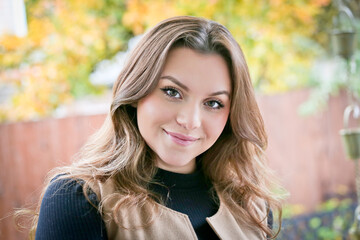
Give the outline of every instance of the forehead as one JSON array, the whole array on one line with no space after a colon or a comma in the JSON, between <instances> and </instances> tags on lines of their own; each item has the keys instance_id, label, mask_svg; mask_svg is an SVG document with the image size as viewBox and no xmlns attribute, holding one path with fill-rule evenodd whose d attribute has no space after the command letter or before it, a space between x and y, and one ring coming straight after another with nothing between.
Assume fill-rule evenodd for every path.
<instances>
[{"instance_id":1,"label":"forehead","mask_svg":"<svg viewBox=\"0 0 360 240\"><path fill-rule=\"evenodd\" d=\"M231 82L229 70L226 62L221 55L213 53L201 53L188 48L181 47L173 49L170 51L166 60L162 74L162 76L168 75L175 78L182 83L192 89L214 92L219 90L231 92Z\"/></svg>"}]
</instances>

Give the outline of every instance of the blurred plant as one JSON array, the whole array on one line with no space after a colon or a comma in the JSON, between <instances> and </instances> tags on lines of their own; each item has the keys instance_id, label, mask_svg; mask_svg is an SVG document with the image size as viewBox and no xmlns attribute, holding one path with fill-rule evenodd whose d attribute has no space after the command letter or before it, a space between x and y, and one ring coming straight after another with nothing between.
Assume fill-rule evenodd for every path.
<instances>
[{"instance_id":1,"label":"blurred plant","mask_svg":"<svg viewBox=\"0 0 360 240\"><path fill-rule=\"evenodd\" d=\"M287 205L284 209L285 214L283 222L283 227L278 239L310 239L331 240L343 239L351 225L353 220L354 199L343 196L332 198L319 205L316 212L304 214L303 211L298 211L299 207L298 205Z\"/></svg>"},{"instance_id":2,"label":"blurred plant","mask_svg":"<svg viewBox=\"0 0 360 240\"><path fill-rule=\"evenodd\" d=\"M310 95L308 100L303 104L301 106L299 110L300 114L305 115L313 114L320 110L326 109L330 96L335 96L343 89L347 90L349 97L349 105L352 98L355 101L359 101L360 99L360 49L356 49L350 61L347 61L339 56L335 56L333 52L335 49L331 49L332 51L318 59L313 66L309 83L313 90ZM355 41L357 46L360 46L360 18L353 18L355 31L357 32ZM348 3L353 3L353 1L345 1ZM356 15L355 12L352 14Z\"/></svg>"},{"instance_id":3,"label":"blurred plant","mask_svg":"<svg viewBox=\"0 0 360 240\"><path fill-rule=\"evenodd\" d=\"M75 0L25 0L27 9L29 35L23 39L10 36L1 36L0 41L0 82L11 89L13 96L8 102L0 101L0 121L30 119L46 116L60 104L85 94L101 92L102 88L89 83L89 76L97 62L113 57L118 51L123 50L129 38L142 33L161 20L176 15L190 15L199 16L215 20L228 27L242 47L246 55L255 86L260 92L271 93L285 91L307 85L312 63L316 56L323 54L326 36L324 29L327 23L330 0L298 0L294 1L276 0L265 1L257 0L248 1L222 0L160 0L156 1L142 0L111 0L101 1L91 0L87 1Z\"/></svg>"},{"instance_id":4,"label":"blurred plant","mask_svg":"<svg viewBox=\"0 0 360 240\"><path fill-rule=\"evenodd\" d=\"M317 232L318 239L342 239L343 234L347 231L347 229L351 224L352 220L352 214L347 214L343 215L335 215L330 224L325 224L323 219L319 217L313 217L309 222L309 226ZM336 210L343 213L346 209L349 209L354 200L347 198L341 200L337 198L333 198L323 203L318 207L318 211L325 212L333 212Z\"/></svg>"},{"instance_id":5,"label":"blurred plant","mask_svg":"<svg viewBox=\"0 0 360 240\"><path fill-rule=\"evenodd\" d=\"M282 217L285 219L291 218L302 214L305 213L305 207L303 205L299 204L285 204L283 207Z\"/></svg>"},{"instance_id":6,"label":"blurred plant","mask_svg":"<svg viewBox=\"0 0 360 240\"><path fill-rule=\"evenodd\" d=\"M310 72L310 68L315 57L323 54L321 43L325 45L326 33L324 29L329 21L325 20L330 16L327 11L331 0L299 0L293 1L277 0L265 1L257 0L253 1L217 0L201 0L197 1L185 0L161 0L157 1L139 0L130 1L122 22L136 34L141 33L149 27L161 20L174 15L192 15L210 18L227 26L244 50L255 85L261 92L270 93L285 91L307 85Z\"/></svg>"},{"instance_id":7,"label":"blurred plant","mask_svg":"<svg viewBox=\"0 0 360 240\"><path fill-rule=\"evenodd\" d=\"M359 210L360 212L360 208L358 205L355 211L353 224L349 230L349 238L352 240L356 240L360 239L359 228L360 228L359 224L360 220L359 217L360 215Z\"/></svg>"},{"instance_id":8,"label":"blurred plant","mask_svg":"<svg viewBox=\"0 0 360 240\"><path fill-rule=\"evenodd\" d=\"M89 83L89 75L98 61L112 56L122 48L131 36L121 23L125 7L123 0L113 0L101 1L91 0L87 1L75 0L56 1L44 0L26 0L29 35L22 38L4 35L0 39L0 83L12 90L12 97L6 101L0 103L0 122L6 120L12 121L16 120L31 119L47 116L60 104L67 102L76 97L91 93L100 93L104 87L95 87Z\"/></svg>"}]
</instances>

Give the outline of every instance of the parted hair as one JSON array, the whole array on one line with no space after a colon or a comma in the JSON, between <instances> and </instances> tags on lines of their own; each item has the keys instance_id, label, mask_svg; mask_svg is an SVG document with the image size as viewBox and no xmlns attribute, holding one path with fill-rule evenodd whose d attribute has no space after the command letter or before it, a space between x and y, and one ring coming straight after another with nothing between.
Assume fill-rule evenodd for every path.
<instances>
[{"instance_id":1,"label":"parted hair","mask_svg":"<svg viewBox=\"0 0 360 240\"><path fill-rule=\"evenodd\" d=\"M276 231L272 231L268 226L264 216L259 213L255 205L260 200L266 202L267 208L281 211L279 198L271 192L271 173L265 163L264 151L267 145L267 138L264 128L264 123L257 104L247 64L243 53L239 45L227 29L222 25L216 22L201 18L186 16L179 16L162 21L145 34L132 52L113 87L113 97L109 113L102 126L96 133L91 136L73 160L70 166L57 168L49 173L42 196L53 178L64 172L59 178L68 178L81 179L84 183L84 193L88 200L88 189L99 181L112 181L117 190L114 194L101 199L98 207L100 212L106 201L110 198L116 196L117 203L113 209L113 217L116 221L116 213L123 206L142 206L154 203L154 197L148 187L157 171L152 150L147 146L139 131L137 124L136 107L137 102L152 92L157 85L169 52L175 47L185 47L204 54L219 54L226 61L231 79L231 106L228 120L224 129L217 141L205 152L197 157L197 161L201 166L205 175L212 183L217 194L229 208L234 217L260 229L268 236L276 236ZM32 232L36 231L38 216L34 216ZM40 208L42 197L41 196L36 211L37 215Z\"/></svg>"}]
</instances>

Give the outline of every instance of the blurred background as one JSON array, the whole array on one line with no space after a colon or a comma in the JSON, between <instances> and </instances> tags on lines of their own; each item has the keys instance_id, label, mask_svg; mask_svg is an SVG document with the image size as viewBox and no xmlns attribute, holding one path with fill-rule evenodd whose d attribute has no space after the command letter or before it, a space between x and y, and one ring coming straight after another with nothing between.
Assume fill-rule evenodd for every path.
<instances>
[{"instance_id":1,"label":"blurred background","mask_svg":"<svg viewBox=\"0 0 360 240\"><path fill-rule=\"evenodd\" d=\"M228 28L241 46L246 57L269 138L269 145L266 153L268 162L284 189L273 189L281 194L287 191L290 195L285 199L283 231L278 239L345 239L354 217L354 210L357 205L356 192L356 160L349 160L343 147L339 130L348 127L357 128L359 114L353 114L349 126L344 126L343 115L346 105L357 104L360 90L360 69L359 32L360 0L333 1L329 0L154 0L0 0L0 239L25 239L25 233L17 230L11 215L14 208L29 206L37 202L47 172L54 167L69 164L72 155L76 153L89 136L100 127L110 106L112 85L116 79L129 53L144 32L163 19L178 15L190 15L204 17L219 22Z\"/></svg>"}]
</instances>

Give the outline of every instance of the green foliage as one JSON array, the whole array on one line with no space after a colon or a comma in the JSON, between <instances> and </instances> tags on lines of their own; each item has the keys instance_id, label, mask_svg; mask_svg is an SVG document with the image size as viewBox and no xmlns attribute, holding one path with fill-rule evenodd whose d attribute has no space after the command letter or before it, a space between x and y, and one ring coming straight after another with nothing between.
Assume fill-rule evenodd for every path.
<instances>
[{"instance_id":1,"label":"green foliage","mask_svg":"<svg viewBox=\"0 0 360 240\"><path fill-rule=\"evenodd\" d=\"M314 59L324 52L322 45L326 31L317 24L321 21L327 23L329 16L326 11L330 1L312 1L308 0L296 1L275 0L267 1L256 0L252 1L241 1L215 0L211 1L169 0L154 1L142 0L129 1L127 12L124 16L124 24L133 30L135 34L141 33L150 26L165 18L176 15L194 15L209 18L224 24L232 33L244 50L255 86L260 92L271 93L285 91L307 85L310 73L310 68ZM157 14L154 10L163 11L162 15Z\"/></svg>"},{"instance_id":2,"label":"green foliage","mask_svg":"<svg viewBox=\"0 0 360 240\"><path fill-rule=\"evenodd\" d=\"M305 207L303 205L299 204L285 204L282 209L282 218L286 219L291 218L304 213L305 211Z\"/></svg>"},{"instance_id":3,"label":"green foliage","mask_svg":"<svg viewBox=\"0 0 360 240\"><path fill-rule=\"evenodd\" d=\"M313 225L313 229L317 231L317 236L318 234L319 239L342 239L343 233L348 231L348 229L351 224L353 220L353 214L346 213L346 210L353 204L353 200L350 198L345 198L341 199L334 197L321 204L318 208L318 211L323 212L332 212L337 211L338 213L339 215L335 215L330 224L325 224L320 221L321 224L317 226ZM316 217L310 220L310 225L312 221L318 221ZM339 213L344 213L340 214Z\"/></svg>"},{"instance_id":4,"label":"green foliage","mask_svg":"<svg viewBox=\"0 0 360 240\"><path fill-rule=\"evenodd\" d=\"M91 0L86 2L78 0L70 1L26 0L29 33L27 37L21 38L5 35L0 38L0 82L14 89L14 94L10 100L0 104L0 122L6 120L17 120L32 119L47 116L59 105L88 94L97 94L102 92L104 88L93 86L89 81L89 76L97 63L103 59L113 57L119 50L123 49L131 35L127 29L121 24L122 18L125 11L125 1L114 0L100 1Z\"/></svg>"},{"instance_id":5,"label":"green foliage","mask_svg":"<svg viewBox=\"0 0 360 240\"><path fill-rule=\"evenodd\" d=\"M351 95L353 99L359 103L360 89L360 49L357 49L354 54L350 62L348 62L344 59L338 56L334 56L333 54L329 54L325 55L314 64L310 77L310 85L314 88L308 100L300 106L299 113L303 115L310 115L322 110L326 109L330 96L336 96L342 89L346 89ZM360 19L355 19L355 29L357 33L360 32ZM358 33L356 37L357 46L360 46L360 36Z\"/></svg>"},{"instance_id":6,"label":"green foliage","mask_svg":"<svg viewBox=\"0 0 360 240\"><path fill-rule=\"evenodd\" d=\"M316 217L312 218L309 222L309 226L313 229L319 228L321 225L321 219L319 217Z\"/></svg>"},{"instance_id":7,"label":"green foliage","mask_svg":"<svg viewBox=\"0 0 360 240\"><path fill-rule=\"evenodd\" d=\"M287 225L285 224L280 235L279 239L287 239L284 235L288 232L295 231L299 234L298 237L302 239L307 239L311 240L314 239L327 240L334 239L332 240L342 239L343 235L346 235L353 221L353 212L350 210L353 203L353 200L349 198L331 198L317 207L317 211L309 214L303 214L303 211L298 211L300 205L287 205L284 209L284 221L291 221L292 219L296 219L300 217L301 221L294 221L293 225Z\"/></svg>"},{"instance_id":8,"label":"green foliage","mask_svg":"<svg viewBox=\"0 0 360 240\"><path fill-rule=\"evenodd\" d=\"M0 82L15 89L10 101L0 103L0 121L33 119L50 115L52 111L60 105L87 94L101 93L103 89L89 84L89 75L99 61L113 57L118 50L123 50L131 37L142 33L163 19L177 15L190 15L199 16L215 20L227 26L244 50L255 86L259 91L270 93L285 91L307 85L313 60L323 53L324 37L326 33L322 27L328 20L328 7L331 0L299 0L295 1L277 0L264 1L206 0L193 1L189 0L133 0L127 1L119 0L89 1L73 0L56 1L46 0L25 0L27 12L29 33L27 37L0 36Z\"/></svg>"}]
</instances>

